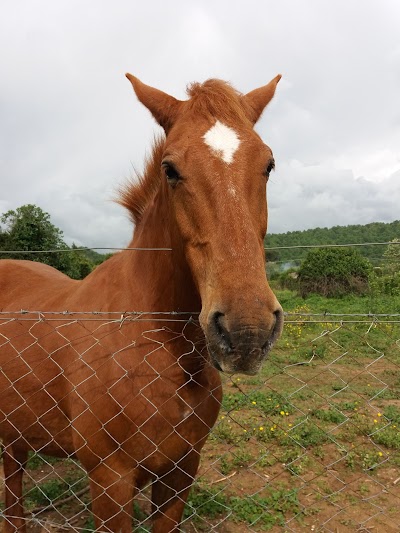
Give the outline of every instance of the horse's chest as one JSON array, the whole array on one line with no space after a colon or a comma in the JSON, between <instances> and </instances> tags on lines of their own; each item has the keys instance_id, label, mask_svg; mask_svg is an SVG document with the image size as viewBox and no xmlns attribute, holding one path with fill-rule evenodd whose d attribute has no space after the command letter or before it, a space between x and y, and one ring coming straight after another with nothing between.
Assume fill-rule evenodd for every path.
<instances>
[{"instance_id":1,"label":"horse's chest","mask_svg":"<svg viewBox=\"0 0 400 533\"><path fill-rule=\"evenodd\" d=\"M167 410L160 409L154 419L152 424L150 420L143 427L143 432L152 449L152 453L143 458L143 466L152 471L158 473L170 470L193 449L199 452L213 426L219 410L219 404L209 391L203 391L202 397L196 396L192 398L175 398L175 409L173 413L170 404Z\"/></svg>"}]
</instances>

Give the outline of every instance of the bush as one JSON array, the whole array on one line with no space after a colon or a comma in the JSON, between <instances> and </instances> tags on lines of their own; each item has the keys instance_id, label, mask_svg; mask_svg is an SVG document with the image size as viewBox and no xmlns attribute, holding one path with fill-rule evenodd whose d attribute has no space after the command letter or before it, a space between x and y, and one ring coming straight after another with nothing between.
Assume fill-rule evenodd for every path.
<instances>
[{"instance_id":1,"label":"bush","mask_svg":"<svg viewBox=\"0 0 400 533\"><path fill-rule=\"evenodd\" d=\"M391 244L389 244L383 255L384 260L385 260L382 266L375 268L371 273L369 282L370 284L371 293L374 295L384 294L390 296L400 296L400 244L398 239L394 239Z\"/></svg>"},{"instance_id":2,"label":"bush","mask_svg":"<svg viewBox=\"0 0 400 533\"><path fill-rule=\"evenodd\" d=\"M298 272L295 268L291 268L283 272L279 276L278 281L278 285L280 289L286 289L294 291L298 290Z\"/></svg>"},{"instance_id":3,"label":"bush","mask_svg":"<svg viewBox=\"0 0 400 533\"><path fill-rule=\"evenodd\" d=\"M386 274L379 271L375 270L370 276L369 282L372 295L376 296L384 294L390 296L400 296L400 271L395 273L390 274Z\"/></svg>"},{"instance_id":4,"label":"bush","mask_svg":"<svg viewBox=\"0 0 400 533\"><path fill-rule=\"evenodd\" d=\"M329 248L325 249L316 249L309 252L301 266L299 272L299 290L302 297L306 297L311 293L316 293L328 297L340 297L350 293L363 294L368 291L368 281L371 270L371 264L355 250L347 248Z\"/></svg>"}]
</instances>

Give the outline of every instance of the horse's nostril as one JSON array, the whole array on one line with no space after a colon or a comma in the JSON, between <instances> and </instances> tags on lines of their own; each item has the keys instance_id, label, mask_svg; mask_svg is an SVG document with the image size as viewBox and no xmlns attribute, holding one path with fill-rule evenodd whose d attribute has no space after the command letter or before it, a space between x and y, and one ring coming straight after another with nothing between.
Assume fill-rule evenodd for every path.
<instances>
[{"instance_id":1,"label":"horse's nostril","mask_svg":"<svg viewBox=\"0 0 400 533\"><path fill-rule=\"evenodd\" d=\"M228 352L232 350L232 345L230 335L226 327L224 326L222 318L224 317L224 313L220 312L215 312L212 317L212 323L214 327L215 332L219 339L219 341L222 345L224 349Z\"/></svg>"},{"instance_id":2,"label":"horse's nostril","mask_svg":"<svg viewBox=\"0 0 400 533\"><path fill-rule=\"evenodd\" d=\"M216 331L219 335L223 335L223 330L222 325L220 322L220 318L224 316L224 314L220 312L215 312L212 317L212 321L216 330Z\"/></svg>"},{"instance_id":3,"label":"horse's nostril","mask_svg":"<svg viewBox=\"0 0 400 533\"><path fill-rule=\"evenodd\" d=\"M281 308L277 309L273 313L275 317L275 323L273 329L272 328L271 341L273 342L278 338L282 330L283 324L283 312Z\"/></svg>"}]
</instances>

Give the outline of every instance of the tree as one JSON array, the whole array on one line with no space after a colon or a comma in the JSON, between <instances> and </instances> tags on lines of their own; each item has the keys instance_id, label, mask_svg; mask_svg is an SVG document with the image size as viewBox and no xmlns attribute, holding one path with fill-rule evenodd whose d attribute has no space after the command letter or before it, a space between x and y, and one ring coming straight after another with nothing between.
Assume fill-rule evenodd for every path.
<instances>
[{"instance_id":1,"label":"tree","mask_svg":"<svg viewBox=\"0 0 400 533\"><path fill-rule=\"evenodd\" d=\"M0 258L27 259L44 263L54 267L75 279L81 279L89 273L94 266L88 258L81 255L81 252L57 251L70 249L63 239L63 232L51 223L50 215L35 205L28 204L9 211L0 216L0 220L4 227L0 230ZM19 253L19 251L42 251L42 253L34 254ZM13 254L2 254L1 250L13 251Z\"/></svg>"},{"instance_id":2,"label":"tree","mask_svg":"<svg viewBox=\"0 0 400 533\"><path fill-rule=\"evenodd\" d=\"M386 264L384 266L385 270L389 273L394 273L399 272L400 268L400 239L393 239L386 249L383 255Z\"/></svg>"},{"instance_id":3,"label":"tree","mask_svg":"<svg viewBox=\"0 0 400 533\"><path fill-rule=\"evenodd\" d=\"M371 270L371 266L370 262L354 249L346 248L320 248L310 251L307 255L299 270L299 289L302 296L304 297L311 293L317 293L329 297L339 297L349 293L364 294L368 289L368 281Z\"/></svg>"},{"instance_id":4,"label":"tree","mask_svg":"<svg viewBox=\"0 0 400 533\"><path fill-rule=\"evenodd\" d=\"M8 250L45 250L65 248L67 246L62 239L63 233L50 222L50 215L37 206L28 204L7 212L1 216L1 223L6 227L4 232L6 236L5 243Z\"/></svg>"},{"instance_id":5,"label":"tree","mask_svg":"<svg viewBox=\"0 0 400 533\"><path fill-rule=\"evenodd\" d=\"M400 296L400 241L397 239L393 239L383 254L384 261L382 265L374 270L374 272L370 277L370 286L373 293L380 294L385 294L391 296Z\"/></svg>"}]
</instances>

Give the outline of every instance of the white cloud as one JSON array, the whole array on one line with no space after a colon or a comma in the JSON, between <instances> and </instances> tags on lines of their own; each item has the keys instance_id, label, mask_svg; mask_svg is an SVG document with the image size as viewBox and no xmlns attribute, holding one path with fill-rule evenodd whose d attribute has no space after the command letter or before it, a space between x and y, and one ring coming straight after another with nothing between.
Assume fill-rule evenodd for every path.
<instances>
[{"instance_id":1,"label":"white cloud","mask_svg":"<svg viewBox=\"0 0 400 533\"><path fill-rule=\"evenodd\" d=\"M337 170L331 167L323 166L300 166L297 161L295 164L284 165L273 177L269 186L269 232L282 232L319 227L330 227L335 225L364 224L374 221L388 222L399 218L400 192L399 182L400 178L400 172L395 173L379 183L370 181L363 178L355 179L351 170Z\"/></svg>"},{"instance_id":2,"label":"white cloud","mask_svg":"<svg viewBox=\"0 0 400 533\"><path fill-rule=\"evenodd\" d=\"M123 74L129 70L145 81L184 99L186 83L211 77L227 78L243 93L267 82L279 72L284 74L275 98L257 128L274 151L278 169L269 186L271 231L399 219L400 117L398 90L400 78L400 39L398 28L400 5L396 0L383 0L377 9L374 0L364 0L361 18L359 3L322 0L270 2L214 0L183 2L177 0L138 3L122 0L117 3L39 0L3 1L0 34L2 84L0 88L0 211L34 202L51 213L53 221L62 228L68 239L91 245L126 245L132 229L122 209L109 203L114 187L130 174L132 165L141 169L145 151L149 149L155 125L148 112L138 104Z\"/></svg>"}]
</instances>

